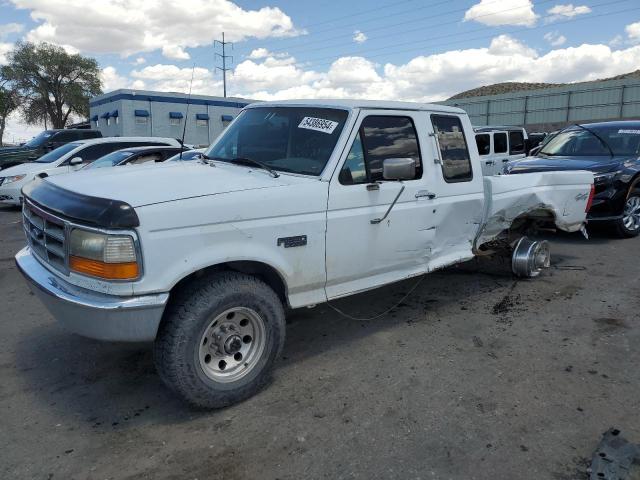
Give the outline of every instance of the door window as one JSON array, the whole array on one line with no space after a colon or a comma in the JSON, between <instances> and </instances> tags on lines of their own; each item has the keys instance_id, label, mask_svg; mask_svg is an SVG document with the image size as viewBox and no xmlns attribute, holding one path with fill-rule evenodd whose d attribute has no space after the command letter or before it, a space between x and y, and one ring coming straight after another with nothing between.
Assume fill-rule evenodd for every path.
<instances>
[{"instance_id":1,"label":"door window","mask_svg":"<svg viewBox=\"0 0 640 480\"><path fill-rule=\"evenodd\" d=\"M494 133L494 153L506 153L508 149L507 140L507 134L502 132L500 133Z\"/></svg>"},{"instance_id":2,"label":"door window","mask_svg":"<svg viewBox=\"0 0 640 480\"><path fill-rule=\"evenodd\" d=\"M422 177L422 165L416 131L412 119L408 117L392 116L368 116L363 120L355 140L339 175L339 182L345 185L369 183L383 180L383 160L390 158L412 158L416 163L416 169L415 180Z\"/></svg>"},{"instance_id":3,"label":"door window","mask_svg":"<svg viewBox=\"0 0 640 480\"><path fill-rule=\"evenodd\" d=\"M490 134L476 134L476 142L479 153L482 156L490 154Z\"/></svg>"},{"instance_id":4,"label":"door window","mask_svg":"<svg viewBox=\"0 0 640 480\"><path fill-rule=\"evenodd\" d=\"M462 125L460 118L456 116L440 115L432 115L432 123L436 135L441 157L443 175L446 182L455 182L470 181L473 176L469 153Z\"/></svg>"},{"instance_id":5,"label":"door window","mask_svg":"<svg viewBox=\"0 0 640 480\"><path fill-rule=\"evenodd\" d=\"M510 154L512 155L525 153L525 145L524 136L521 131L510 131L509 134Z\"/></svg>"}]
</instances>

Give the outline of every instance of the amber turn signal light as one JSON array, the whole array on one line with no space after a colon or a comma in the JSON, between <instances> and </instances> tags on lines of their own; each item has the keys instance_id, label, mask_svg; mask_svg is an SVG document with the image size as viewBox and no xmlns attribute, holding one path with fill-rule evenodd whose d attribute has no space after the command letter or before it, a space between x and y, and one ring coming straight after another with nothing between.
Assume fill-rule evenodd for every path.
<instances>
[{"instance_id":1,"label":"amber turn signal light","mask_svg":"<svg viewBox=\"0 0 640 480\"><path fill-rule=\"evenodd\" d=\"M69 265L70 269L76 272L108 280L135 280L139 275L138 265L136 262L118 263L105 263L100 261L74 256L69 256Z\"/></svg>"}]
</instances>

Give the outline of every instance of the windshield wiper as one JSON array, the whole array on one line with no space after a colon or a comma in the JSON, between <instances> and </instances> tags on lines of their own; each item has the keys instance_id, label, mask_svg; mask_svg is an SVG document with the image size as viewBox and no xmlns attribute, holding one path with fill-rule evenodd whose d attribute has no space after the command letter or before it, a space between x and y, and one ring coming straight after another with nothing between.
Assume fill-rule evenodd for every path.
<instances>
[{"instance_id":1,"label":"windshield wiper","mask_svg":"<svg viewBox=\"0 0 640 480\"><path fill-rule=\"evenodd\" d=\"M598 139L601 143L603 145L607 148L610 154L611 158L613 158L614 154L611 148L607 142L599 135L594 131L584 126L579 124L574 125L590 133Z\"/></svg>"},{"instance_id":2,"label":"windshield wiper","mask_svg":"<svg viewBox=\"0 0 640 480\"><path fill-rule=\"evenodd\" d=\"M268 171L270 175L274 178L278 178L280 176L277 171L272 168L266 164L262 162L250 158L244 157L227 158L217 157L213 157L203 156L203 158L215 160L224 161L231 163L238 164L253 165Z\"/></svg>"}]
</instances>

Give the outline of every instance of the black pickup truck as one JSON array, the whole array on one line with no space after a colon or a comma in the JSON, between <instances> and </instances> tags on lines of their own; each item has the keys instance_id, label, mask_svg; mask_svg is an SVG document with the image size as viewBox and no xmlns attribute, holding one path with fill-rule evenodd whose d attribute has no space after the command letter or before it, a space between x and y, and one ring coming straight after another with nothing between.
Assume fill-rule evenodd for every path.
<instances>
[{"instance_id":1,"label":"black pickup truck","mask_svg":"<svg viewBox=\"0 0 640 480\"><path fill-rule=\"evenodd\" d=\"M86 129L62 129L58 130L45 130L25 144L17 147L6 147L0 148L0 170L23 163L34 161L41 156L58 147L73 141L90 139L102 137L101 131Z\"/></svg>"}]
</instances>

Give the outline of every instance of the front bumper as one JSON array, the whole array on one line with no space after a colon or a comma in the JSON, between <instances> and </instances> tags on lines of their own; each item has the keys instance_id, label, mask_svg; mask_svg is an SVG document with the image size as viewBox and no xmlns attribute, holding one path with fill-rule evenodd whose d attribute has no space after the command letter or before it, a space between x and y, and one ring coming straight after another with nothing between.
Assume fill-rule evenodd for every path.
<instances>
[{"instance_id":1,"label":"front bumper","mask_svg":"<svg viewBox=\"0 0 640 480\"><path fill-rule=\"evenodd\" d=\"M36 259L29 247L24 247L15 257L17 267L25 277L31 289L59 323L69 330L83 336L100 340L113 341L154 341L169 296L168 293L123 297L104 294L72 285L47 269Z\"/></svg>"}]
</instances>

